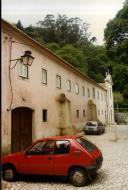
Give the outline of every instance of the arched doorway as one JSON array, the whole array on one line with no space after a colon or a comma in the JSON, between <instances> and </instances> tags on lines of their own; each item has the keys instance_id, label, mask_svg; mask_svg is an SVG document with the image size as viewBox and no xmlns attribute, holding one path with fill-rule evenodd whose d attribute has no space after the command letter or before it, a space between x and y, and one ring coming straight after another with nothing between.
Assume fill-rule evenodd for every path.
<instances>
[{"instance_id":1,"label":"arched doorway","mask_svg":"<svg viewBox=\"0 0 128 190\"><path fill-rule=\"evenodd\" d=\"M24 107L19 107L15 109L13 109L11 115L11 152L15 152L20 151L25 149L29 146L31 145L32 141L32 110L28 108Z\"/></svg>"},{"instance_id":2,"label":"arched doorway","mask_svg":"<svg viewBox=\"0 0 128 190\"><path fill-rule=\"evenodd\" d=\"M95 103L91 100L89 100L87 105L88 107L87 112L88 112L87 116L88 122L89 120L92 121L96 121L97 119L97 113L96 108L96 104L93 104Z\"/></svg>"}]
</instances>

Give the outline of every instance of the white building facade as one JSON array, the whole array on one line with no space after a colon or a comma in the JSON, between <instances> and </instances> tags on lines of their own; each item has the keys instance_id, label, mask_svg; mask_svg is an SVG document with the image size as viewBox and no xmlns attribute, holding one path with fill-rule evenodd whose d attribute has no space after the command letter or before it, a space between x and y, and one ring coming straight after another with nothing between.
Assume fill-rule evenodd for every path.
<instances>
[{"instance_id":1,"label":"white building facade","mask_svg":"<svg viewBox=\"0 0 128 190\"><path fill-rule=\"evenodd\" d=\"M74 134L75 133L82 130L85 123L89 120L97 120L110 125L114 123L113 99L112 86L112 80L110 74L107 73L104 83L100 84L97 83L86 75L81 73L68 63L57 56L49 50L38 43L19 30L14 27L5 21L2 20L2 146L4 152L15 152L24 149L34 141L39 138L56 135ZM9 60L17 59L22 56L26 50L32 51L32 55L35 59L30 67L24 66L20 61L17 63Z\"/></svg>"}]
</instances>

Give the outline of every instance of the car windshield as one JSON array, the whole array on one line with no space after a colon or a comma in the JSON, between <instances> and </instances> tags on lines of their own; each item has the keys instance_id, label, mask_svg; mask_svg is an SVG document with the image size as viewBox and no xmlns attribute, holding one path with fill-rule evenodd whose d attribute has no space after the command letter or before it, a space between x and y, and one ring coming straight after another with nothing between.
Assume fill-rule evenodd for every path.
<instances>
[{"instance_id":1,"label":"car windshield","mask_svg":"<svg viewBox=\"0 0 128 190\"><path fill-rule=\"evenodd\" d=\"M77 139L76 137L76 141L79 143L80 143L81 146L89 152L91 152L95 150L96 148L95 144L94 146L93 144L82 137L78 137Z\"/></svg>"},{"instance_id":2,"label":"car windshield","mask_svg":"<svg viewBox=\"0 0 128 190\"><path fill-rule=\"evenodd\" d=\"M89 122L85 125L90 126L96 126L98 125L94 122Z\"/></svg>"}]
</instances>

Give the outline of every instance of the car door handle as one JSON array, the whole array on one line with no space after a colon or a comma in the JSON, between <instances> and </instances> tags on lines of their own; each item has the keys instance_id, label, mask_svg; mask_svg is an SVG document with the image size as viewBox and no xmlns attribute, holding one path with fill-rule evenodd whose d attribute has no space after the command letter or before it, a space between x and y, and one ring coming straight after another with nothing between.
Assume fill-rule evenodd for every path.
<instances>
[{"instance_id":1,"label":"car door handle","mask_svg":"<svg viewBox=\"0 0 128 190\"><path fill-rule=\"evenodd\" d=\"M49 157L47 158L50 160L53 158Z\"/></svg>"}]
</instances>

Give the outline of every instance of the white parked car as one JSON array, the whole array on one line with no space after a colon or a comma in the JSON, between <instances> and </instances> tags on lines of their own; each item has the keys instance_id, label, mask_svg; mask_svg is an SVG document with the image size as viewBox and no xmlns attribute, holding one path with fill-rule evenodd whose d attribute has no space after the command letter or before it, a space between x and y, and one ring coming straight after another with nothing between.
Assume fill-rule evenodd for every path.
<instances>
[{"instance_id":1,"label":"white parked car","mask_svg":"<svg viewBox=\"0 0 128 190\"><path fill-rule=\"evenodd\" d=\"M101 122L97 121L88 121L85 126L85 134L101 134L105 132L105 127Z\"/></svg>"}]
</instances>

